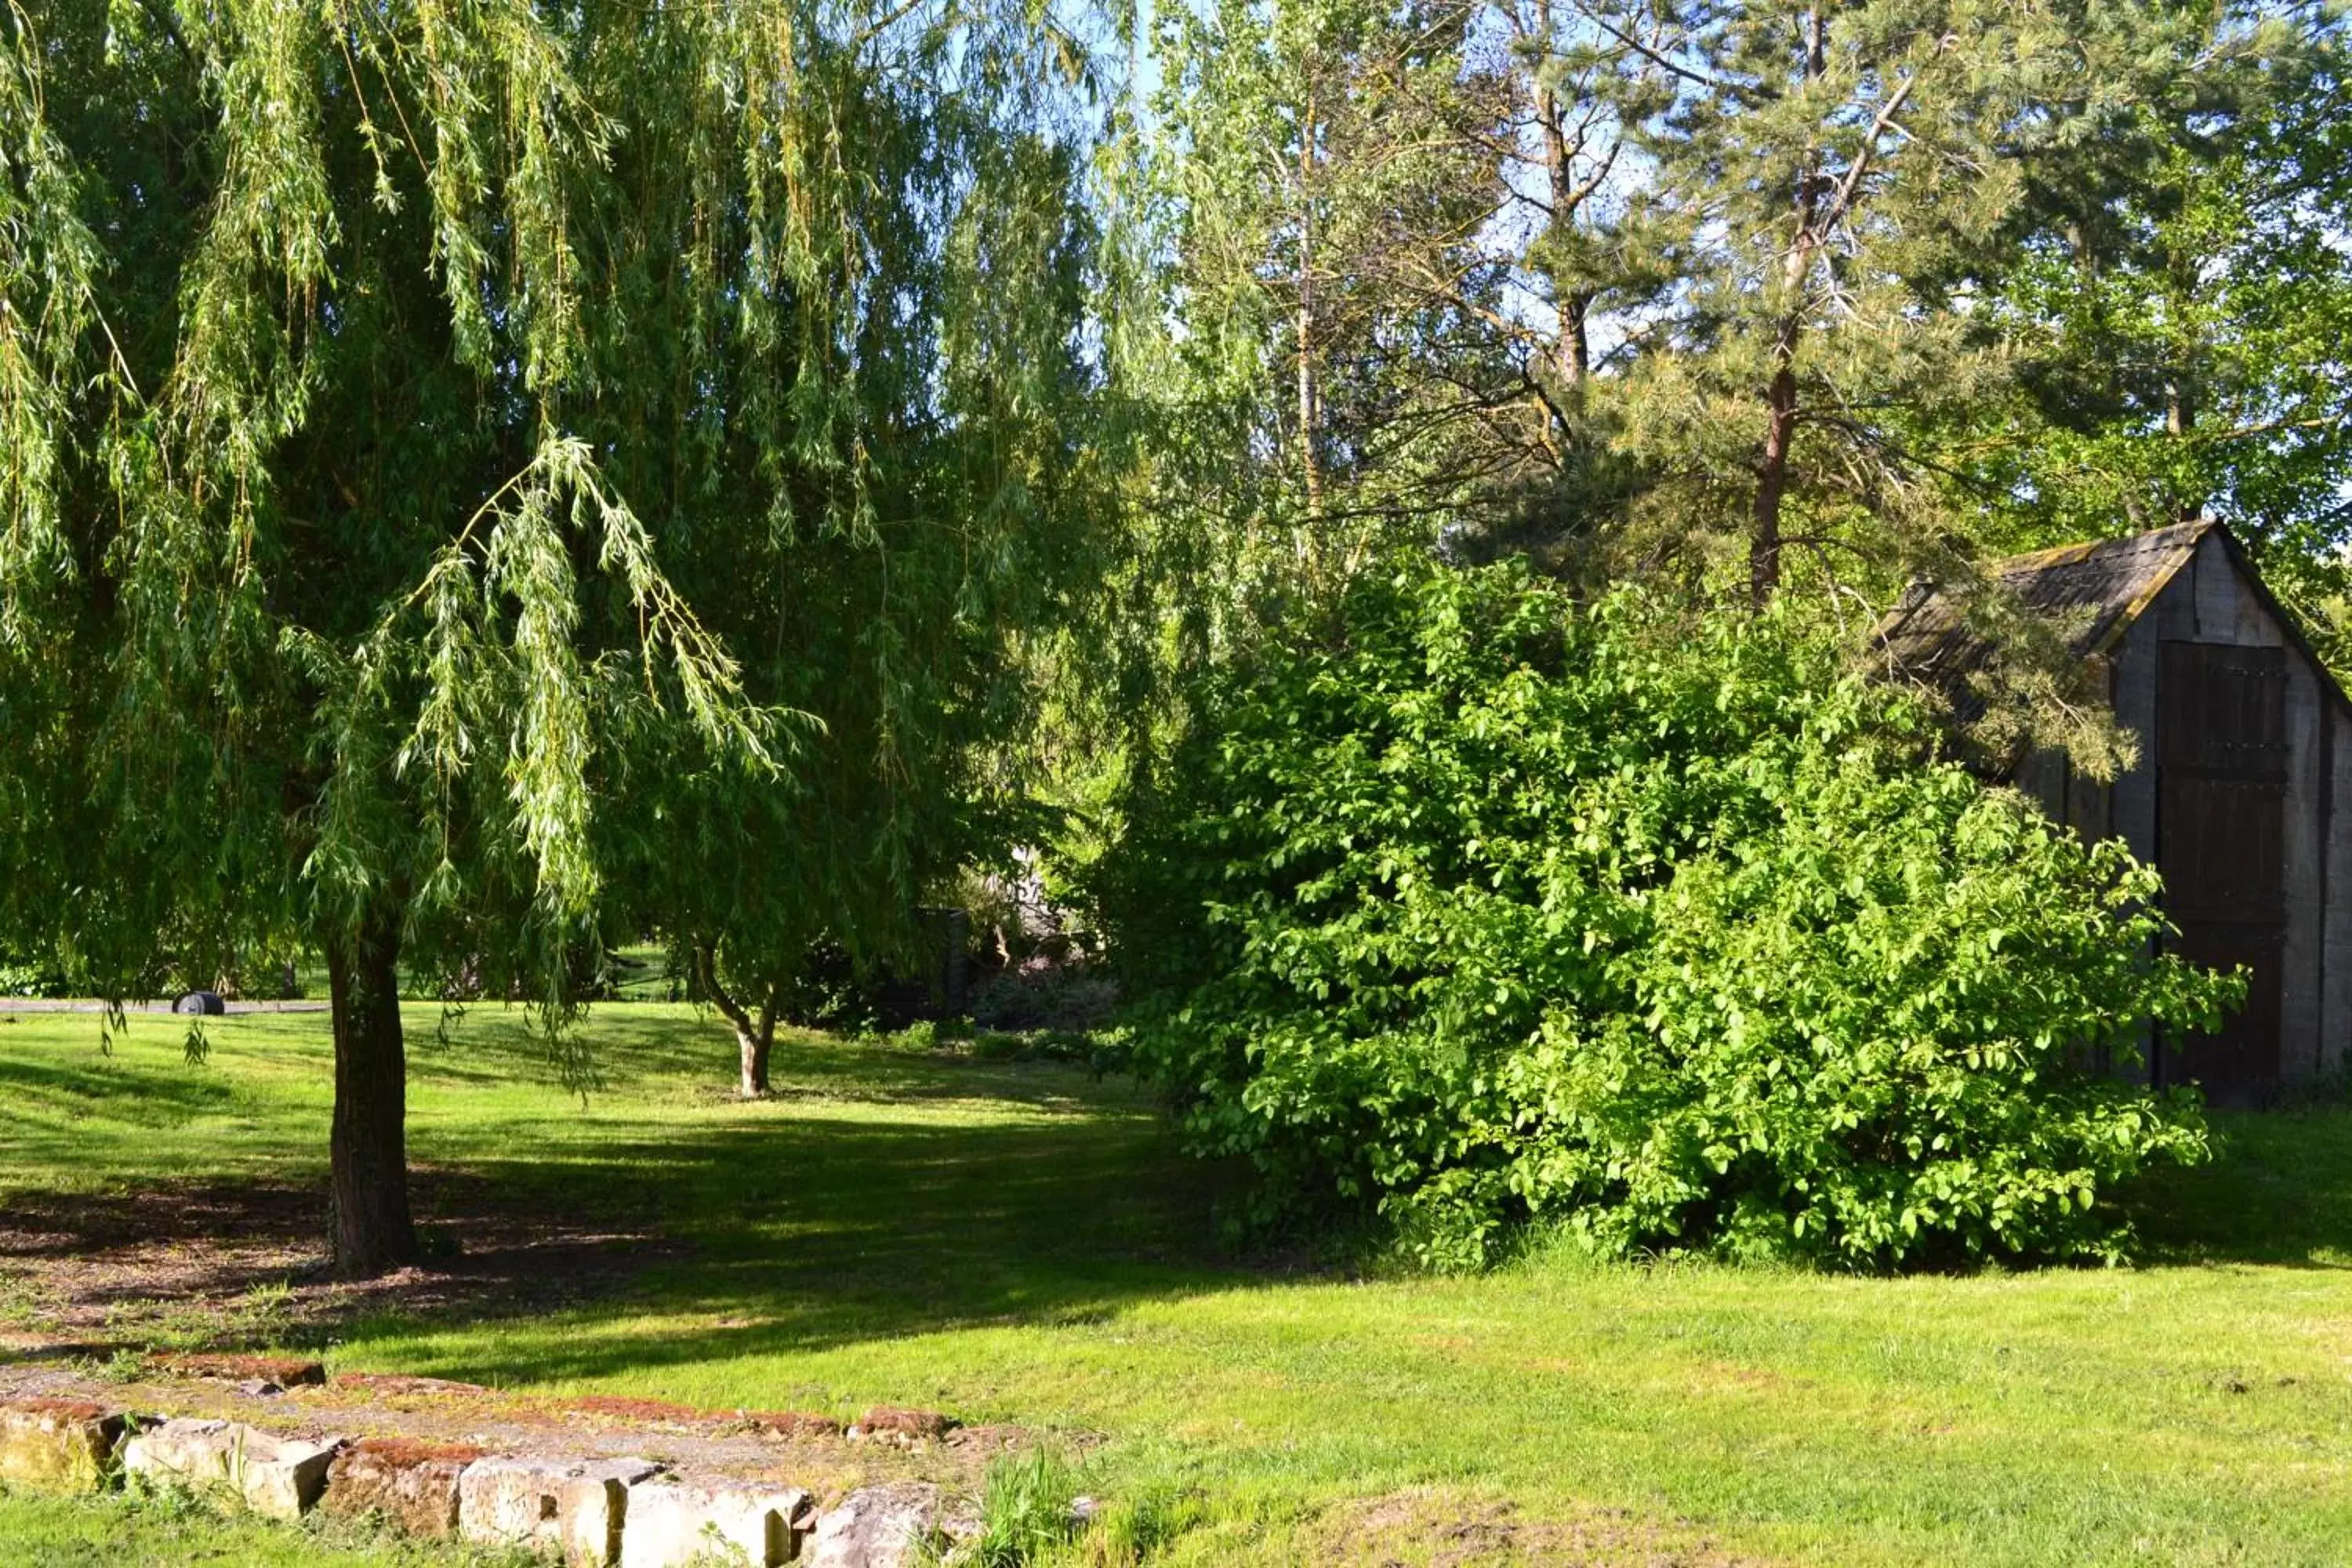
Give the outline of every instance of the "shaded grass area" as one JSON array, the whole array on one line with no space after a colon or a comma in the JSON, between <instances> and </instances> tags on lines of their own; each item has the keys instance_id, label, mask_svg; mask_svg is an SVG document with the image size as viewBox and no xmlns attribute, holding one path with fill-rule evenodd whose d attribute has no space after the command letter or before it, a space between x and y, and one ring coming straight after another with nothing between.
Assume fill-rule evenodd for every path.
<instances>
[{"instance_id":1,"label":"shaded grass area","mask_svg":"<svg viewBox=\"0 0 2352 1568\"><path fill-rule=\"evenodd\" d=\"M2128 1207L2155 1262L2250 1263L2335 1269L2352 1268L2352 1113L2340 1104L2309 1104L2261 1114L2217 1113L2214 1120L2221 1158L2218 1168L2163 1172L2131 1194Z\"/></svg>"},{"instance_id":2,"label":"shaded grass area","mask_svg":"<svg viewBox=\"0 0 2352 1568\"><path fill-rule=\"evenodd\" d=\"M2155 1261L2146 1268L1873 1279L1709 1267L1596 1268L1546 1252L1479 1279L1349 1279L1245 1265L1219 1249L1213 1208L1226 1177L1180 1159L1154 1107L1130 1087L1051 1064L989 1062L801 1036L779 1044L775 1100L732 1103L727 1031L681 1007L604 1008L585 1026L606 1079L584 1101L556 1088L529 1032L499 1009L477 1009L436 1047L430 1007L414 1014L413 1152L429 1172L427 1221L458 1231L483 1207L635 1237L633 1266L565 1303L372 1302L323 1331L334 1365L721 1406L852 1408L893 1402L1090 1435L1085 1484L1176 1520L1154 1563L1462 1562L1465 1540L1632 1542L1593 1562L2325 1563L2352 1552L2352 1114L2324 1109L2222 1120L2225 1162L2133 1194ZM329 1098L323 1018L215 1020L210 1063L193 1068L160 1019L100 1058L89 1019L0 1024L0 1205L231 1181L296 1192L320 1184Z\"/></svg>"}]
</instances>

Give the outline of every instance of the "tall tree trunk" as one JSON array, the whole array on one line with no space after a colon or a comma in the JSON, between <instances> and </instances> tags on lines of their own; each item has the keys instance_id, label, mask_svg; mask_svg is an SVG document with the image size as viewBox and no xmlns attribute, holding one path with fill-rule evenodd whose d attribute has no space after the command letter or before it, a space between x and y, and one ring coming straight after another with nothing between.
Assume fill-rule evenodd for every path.
<instances>
[{"instance_id":1,"label":"tall tree trunk","mask_svg":"<svg viewBox=\"0 0 2352 1568\"><path fill-rule=\"evenodd\" d=\"M1580 386L1590 374L1590 350L1587 321L1591 300L1581 293L1571 293L1558 301L1559 320L1556 353L1557 369L1564 384L1572 387Z\"/></svg>"},{"instance_id":2,"label":"tall tree trunk","mask_svg":"<svg viewBox=\"0 0 2352 1568\"><path fill-rule=\"evenodd\" d=\"M1796 184L1793 237L1783 262L1783 298L1772 349L1773 375L1767 387L1767 426L1754 496L1749 546L1751 606L1761 612L1778 592L1781 578L1783 533L1781 516L1799 414L1799 386L1793 368L1803 329L1807 279L1822 239L1823 181L1821 148L1816 144L1807 149ZM1827 71L1827 23L1818 4L1807 14L1803 76L1807 88Z\"/></svg>"},{"instance_id":3,"label":"tall tree trunk","mask_svg":"<svg viewBox=\"0 0 2352 1568\"><path fill-rule=\"evenodd\" d=\"M1768 389L1768 426L1754 500L1749 545L1750 592L1752 607L1759 611L1767 607L1780 585L1782 544L1781 512L1798 413L1797 384L1790 361L1793 357L1793 331L1781 340L1789 345Z\"/></svg>"},{"instance_id":4,"label":"tall tree trunk","mask_svg":"<svg viewBox=\"0 0 2352 1568\"><path fill-rule=\"evenodd\" d=\"M2196 416L2195 402L2185 374L2177 371L2168 374L2164 385L2167 435L2177 439L2187 439L2194 430ZM2169 488L2170 521L2176 523L2191 522L2205 514L2205 497L2196 489Z\"/></svg>"},{"instance_id":5,"label":"tall tree trunk","mask_svg":"<svg viewBox=\"0 0 2352 1568\"><path fill-rule=\"evenodd\" d=\"M404 1134L406 1071L397 978L401 913L398 904L387 901L371 910L356 933L334 937L326 943L335 1054L335 1094L331 1137L334 1265L347 1278L370 1278L415 1261L418 1250L408 1199Z\"/></svg>"},{"instance_id":6,"label":"tall tree trunk","mask_svg":"<svg viewBox=\"0 0 2352 1568\"><path fill-rule=\"evenodd\" d=\"M2167 435L2179 440L2189 437L2195 427L2197 412L2189 369L2194 345L2186 326L2176 326L2164 385ZM2197 268L2196 259L2176 250L2167 258L2170 297L2165 301L2169 321L2181 324L2193 320ZM2177 522L2191 521L2204 513L2204 497L2200 494L2175 492L2172 496L2172 520Z\"/></svg>"},{"instance_id":7,"label":"tall tree trunk","mask_svg":"<svg viewBox=\"0 0 2352 1568\"><path fill-rule=\"evenodd\" d=\"M1580 130L1573 152L1570 147L1564 104L1544 74L1540 57L1531 73L1534 115L1540 135L1547 177L1550 227L1563 232L1574 228L1579 212L1591 189L1579 190L1573 157L1590 147L1589 136ZM1555 370L1564 386L1580 387L1591 371L1588 330L1589 296L1574 290L1560 290L1555 301L1559 316L1554 349ZM1553 40L1553 14L1549 0L1540 0L1536 12L1536 34L1547 49Z\"/></svg>"}]
</instances>

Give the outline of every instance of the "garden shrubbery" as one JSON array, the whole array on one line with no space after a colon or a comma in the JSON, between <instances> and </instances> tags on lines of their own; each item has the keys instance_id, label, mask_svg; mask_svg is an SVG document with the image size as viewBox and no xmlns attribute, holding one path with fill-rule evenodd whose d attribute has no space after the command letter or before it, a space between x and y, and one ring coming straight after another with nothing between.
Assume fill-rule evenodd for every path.
<instances>
[{"instance_id":1,"label":"garden shrubbery","mask_svg":"<svg viewBox=\"0 0 2352 1568\"><path fill-rule=\"evenodd\" d=\"M2237 984L2154 956L2156 877L2114 845L2086 847L2014 796L1933 757L1933 716L1909 697L1843 672L1835 647L1784 614L1700 615L1623 592L1586 605L1512 564L1465 572L1414 562L1354 588L1332 623L1264 647L1206 690L1192 733L1139 784L1129 837L1108 863L1105 888L1143 1061L1180 1097L1196 1145L1257 1163L1263 1218L1337 1203L1374 1205L1429 1262L1478 1262L1526 1221L1559 1222L1607 1254L1692 1248L1878 1267L1999 1257L2114 1257L2127 1241L2105 1196L2144 1165L2205 1156L2197 1108L2097 1069L2128 1061L2144 1018L2179 1027L2212 1023Z\"/></svg>"}]
</instances>

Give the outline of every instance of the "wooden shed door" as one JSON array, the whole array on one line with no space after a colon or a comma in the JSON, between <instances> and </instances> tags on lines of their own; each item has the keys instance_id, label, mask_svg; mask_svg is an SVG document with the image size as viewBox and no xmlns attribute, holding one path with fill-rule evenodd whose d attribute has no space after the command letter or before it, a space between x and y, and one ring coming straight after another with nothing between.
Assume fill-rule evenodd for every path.
<instances>
[{"instance_id":1,"label":"wooden shed door","mask_svg":"<svg viewBox=\"0 0 2352 1568\"><path fill-rule=\"evenodd\" d=\"M2170 1038L2159 1052L2159 1082L2200 1082L2217 1103L2246 1103L2262 1100L2278 1079L2284 932L2283 827L2288 749L2285 735L2285 657L2284 648L2168 641L2162 644L2157 741L2158 769L2158 866L2165 879L2167 910L2181 932L2177 950L2195 963L2252 971L2245 1005L2219 1033Z\"/></svg>"}]
</instances>

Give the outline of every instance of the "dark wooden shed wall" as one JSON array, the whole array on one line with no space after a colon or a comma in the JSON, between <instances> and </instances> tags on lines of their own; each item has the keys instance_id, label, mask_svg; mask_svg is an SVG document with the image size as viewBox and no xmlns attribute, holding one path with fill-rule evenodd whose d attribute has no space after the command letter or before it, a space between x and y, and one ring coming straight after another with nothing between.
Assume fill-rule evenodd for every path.
<instances>
[{"instance_id":1,"label":"dark wooden shed wall","mask_svg":"<svg viewBox=\"0 0 2352 1568\"><path fill-rule=\"evenodd\" d=\"M2108 787L2074 773L2063 756L2037 752L2020 768L2016 782L2054 816L2093 838L2119 835L2137 856L2158 864L2163 647L2168 640L2284 649L2286 761L2281 830L2284 930L2279 968L2279 1079L2288 1086L2344 1071L2352 1026L2352 712L2242 563L2243 558L2218 529L2207 530L2105 651L2117 720L2140 738L2139 763Z\"/></svg>"}]
</instances>

